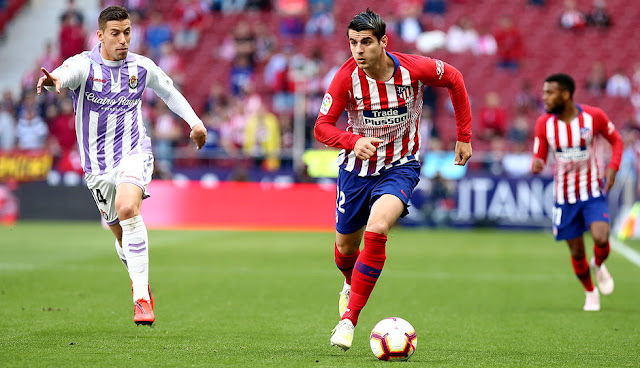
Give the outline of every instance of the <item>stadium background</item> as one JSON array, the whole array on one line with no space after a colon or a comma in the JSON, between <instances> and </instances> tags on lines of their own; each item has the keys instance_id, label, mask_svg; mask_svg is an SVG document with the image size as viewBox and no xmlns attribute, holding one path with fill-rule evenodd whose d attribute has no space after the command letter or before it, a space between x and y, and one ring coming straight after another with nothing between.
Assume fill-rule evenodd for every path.
<instances>
[{"instance_id":1,"label":"stadium background","mask_svg":"<svg viewBox=\"0 0 640 368\"><path fill-rule=\"evenodd\" d=\"M321 146L313 137L312 129L323 93L336 67L349 57L344 28L353 15L369 6L386 18L391 51L419 53L444 60L462 71L473 107L474 157L466 169L451 166L455 126L446 90L427 90L423 118L424 160L423 177L414 199L412 215L403 221L405 225L432 226L484 226L549 227L550 171L535 179L528 174L534 119L541 111L539 99L542 79L554 72L569 72L577 82L576 101L603 107L626 139L625 161L611 197L613 218L635 201L637 195L638 119L640 112L640 53L630 40L640 8L633 0L577 1L577 7L586 17L562 17L569 5L563 1L517 0L504 1L426 0L365 3L340 0L227 1L223 0L51 1L0 0L2 34L0 88L3 92L0 169L5 219L94 219L98 216L82 184L68 104L69 94L35 96L34 89L40 66L55 67L65 58L95 45L95 19L103 6L124 5L131 11L134 24L131 50L149 56L171 76L210 130L206 147L197 153L188 141L188 127L150 92L144 97L144 116L156 155L155 196L145 202L145 219L168 207L174 215L148 219L152 227L253 227L263 221L262 228L331 228L335 151ZM283 219L271 221L246 214L257 213L266 197L277 203ZM309 197L318 198L306 213L320 213L314 221L300 223L300 204ZM187 215L203 198L228 216L215 217L205 211ZM611 23L591 24L588 15L602 2ZM608 143L600 142L602 165L608 161ZM512 19L513 30L502 30L503 17ZM20 124L29 121L31 129L20 130ZM266 125L256 125L261 116ZM248 199L238 205L240 195Z\"/></svg>"}]
</instances>

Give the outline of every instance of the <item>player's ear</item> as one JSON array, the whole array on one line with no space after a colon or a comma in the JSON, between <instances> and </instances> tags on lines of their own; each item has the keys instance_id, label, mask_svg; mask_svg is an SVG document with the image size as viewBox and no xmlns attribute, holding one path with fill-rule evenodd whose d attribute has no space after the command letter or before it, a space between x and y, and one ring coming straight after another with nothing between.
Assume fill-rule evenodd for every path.
<instances>
[{"instance_id":1,"label":"player's ear","mask_svg":"<svg viewBox=\"0 0 640 368\"><path fill-rule=\"evenodd\" d=\"M96 32L96 34L100 42L103 42L104 35L102 31L103 30L98 29Z\"/></svg>"},{"instance_id":2,"label":"player's ear","mask_svg":"<svg viewBox=\"0 0 640 368\"><path fill-rule=\"evenodd\" d=\"M380 40L380 43L383 48L386 48L388 41L388 37L385 35L383 35Z\"/></svg>"}]
</instances>

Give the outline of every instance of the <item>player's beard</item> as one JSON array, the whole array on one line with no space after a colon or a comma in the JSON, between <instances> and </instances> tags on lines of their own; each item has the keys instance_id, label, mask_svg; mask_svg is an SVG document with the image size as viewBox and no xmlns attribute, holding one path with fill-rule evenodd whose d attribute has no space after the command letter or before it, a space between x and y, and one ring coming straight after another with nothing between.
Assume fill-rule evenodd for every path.
<instances>
[{"instance_id":1,"label":"player's beard","mask_svg":"<svg viewBox=\"0 0 640 368\"><path fill-rule=\"evenodd\" d=\"M556 105L550 109L547 109L547 113L556 114L556 115L562 113L563 110L564 112L565 106L563 105Z\"/></svg>"}]
</instances>

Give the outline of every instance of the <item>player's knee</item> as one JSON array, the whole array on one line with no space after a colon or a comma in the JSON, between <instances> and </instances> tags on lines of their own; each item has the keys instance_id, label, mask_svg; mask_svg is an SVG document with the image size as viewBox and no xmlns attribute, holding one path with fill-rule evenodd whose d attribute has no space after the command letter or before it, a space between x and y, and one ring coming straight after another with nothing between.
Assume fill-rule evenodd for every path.
<instances>
[{"instance_id":1,"label":"player's knee","mask_svg":"<svg viewBox=\"0 0 640 368\"><path fill-rule=\"evenodd\" d=\"M356 253L359 247L359 242L351 243L353 242L336 242L336 248L337 246L339 252L343 255L350 255Z\"/></svg>"},{"instance_id":2,"label":"player's knee","mask_svg":"<svg viewBox=\"0 0 640 368\"><path fill-rule=\"evenodd\" d=\"M599 246L604 246L609 240L609 233L605 231L601 232L592 234L593 239L595 244Z\"/></svg>"},{"instance_id":3,"label":"player's knee","mask_svg":"<svg viewBox=\"0 0 640 368\"><path fill-rule=\"evenodd\" d=\"M366 230L370 232L378 233L379 234L386 235L388 234L390 230L390 225L389 227L386 223L380 222L373 222L368 224Z\"/></svg>"},{"instance_id":4,"label":"player's knee","mask_svg":"<svg viewBox=\"0 0 640 368\"><path fill-rule=\"evenodd\" d=\"M118 217L121 221L127 219L137 216L140 212L138 207L134 204L132 203L128 203L124 202L126 203L117 203L116 206L116 211L118 215Z\"/></svg>"}]
</instances>

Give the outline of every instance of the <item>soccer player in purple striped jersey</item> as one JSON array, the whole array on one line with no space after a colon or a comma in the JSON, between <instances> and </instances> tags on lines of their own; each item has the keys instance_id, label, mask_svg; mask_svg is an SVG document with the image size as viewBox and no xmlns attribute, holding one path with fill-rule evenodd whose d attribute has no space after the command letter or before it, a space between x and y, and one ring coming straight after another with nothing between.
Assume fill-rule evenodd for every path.
<instances>
[{"instance_id":1,"label":"soccer player in purple striped jersey","mask_svg":"<svg viewBox=\"0 0 640 368\"><path fill-rule=\"evenodd\" d=\"M41 94L42 87L60 93L61 88L70 88L74 100L76 135L85 179L99 210L116 237L115 247L120 258L130 274L134 307L134 322L138 324L151 325L155 320L152 297L149 286L149 244L147 231L141 213L142 200L150 195L147 190L153 170L153 158L150 139L146 133L142 118L141 104L143 91L149 86L170 108L191 126L190 137L199 149L205 144L207 134L206 128L182 94L174 87L171 79L151 60L143 56L129 52L132 25L127 11L124 7L110 6L99 14L97 36L100 41L93 49L71 57L52 72L42 68L44 75L37 82L37 95Z\"/></svg>"},{"instance_id":2,"label":"soccer player in purple striped jersey","mask_svg":"<svg viewBox=\"0 0 640 368\"><path fill-rule=\"evenodd\" d=\"M354 330L360 313L366 304L382 271L386 257L387 234L398 218L407 214L412 192L418 183L420 174L419 151L421 140L419 127L424 85L448 88L454 109L457 128L457 139L454 164L465 165L472 154L471 143L471 112L467 93L461 73L451 65L427 57L385 51L388 41L384 20L377 14L368 9L353 18L348 27L347 34L352 56L336 73L324 97L314 129L315 138L326 145L342 149L338 159L340 167L337 184L335 262L345 278L339 301L339 313L341 318L330 339L331 345L347 350L352 344ZM348 124L346 132L336 127L337 119L346 110L348 114ZM365 245L360 253L361 242Z\"/></svg>"}]
</instances>

